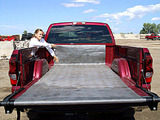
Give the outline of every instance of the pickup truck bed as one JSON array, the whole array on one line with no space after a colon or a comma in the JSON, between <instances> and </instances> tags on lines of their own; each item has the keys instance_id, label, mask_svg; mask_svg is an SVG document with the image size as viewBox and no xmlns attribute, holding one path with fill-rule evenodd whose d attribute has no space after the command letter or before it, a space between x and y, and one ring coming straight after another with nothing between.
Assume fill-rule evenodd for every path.
<instances>
[{"instance_id":1,"label":"pickup truck bed","mask_svg":"<svg viewBox=\"0 0 160 120\"><path fill-rule=\"evenodd\" d=\"M65 105L92 104L98 104L131 103L141 103L146 102L146 99L138 95L134 92L120 79L118 75L114 73L111 69L104 64L98 64L94 63L96 64L68 64L70 65L64 64L56 65L47 73L36 83L29 88L26 92L17 99L14 101L14 105L17 106L29 106L50 105Z\"/></svg>"},{"instance_id":2,"label":"pickup truck bed","mask_svg":"<svg viewBox=\"0 0 160 120\"><path fill-rule=\"evenodd\" d=\"M10 104L16 108L38 108L42 106L43 108L50 109L61 109L62 111L68 108L68 106L71 110L83 109L81 110L87 109L91 109L100 110L104 108L104 110L111 108L124 108L130 106L144 106L149 105L153 107L157 105L152 105L153 99L154 97L154 101L159 101L159 97L156 96L150 93L146 93L138 87L136 87L134 81L130 81L126 79L124 80L109 67L105 63L106 51L107 49L105 45L58 45L56 50L56 54L61 62L56 64L44 75L36 82L26 89L21 88L23 91L18 95L12 98L11 97L15 95L18 91L5 98L1 103L2 105L6 105ZM25 65L25 60L23 60L23 61ZM23 55L27 56L26 53ZM10 102L7 101L10 100Z\"/></svg>"}]
</instances>

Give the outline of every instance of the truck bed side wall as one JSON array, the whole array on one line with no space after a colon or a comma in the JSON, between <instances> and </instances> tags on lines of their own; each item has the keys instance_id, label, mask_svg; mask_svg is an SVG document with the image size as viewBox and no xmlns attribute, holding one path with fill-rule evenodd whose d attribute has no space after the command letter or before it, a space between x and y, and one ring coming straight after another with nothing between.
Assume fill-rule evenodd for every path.
<instances>
[{"instance_id":1,"label":"truck bed side wall","mask_svg":"<svg viewBox=\"0 0 160 120\"><path fill-rule=\"evenodd\" d=\"M115 57L113 58L125 58L128 62L129 66L132 79L140 85L142 84L142 75L141 71L143 67L142 61L143 57L143 49L141 48L132 47L124 46L115 45L114 52Z\"/></svg>"},{"instance_id":2,"label":"truck bed side wall","mask_svg":"<svg viewBox=\"0 0 160 120\"><path fill-rule=\"evenodd\" d=\"M111 67L112 62L114 58L114 46L107 46L106 44L106 55L105 62L107 66Z\"/></svg>"},{"instance_id":3,"label":"truck bed side wall","mask_svg":"<svg viewBox=\"0 0 160 120\"><path fill-rule=\"evenodd\" d=\"M46 59L48 63L51 66L49 67L53 66L54 62L53 63L53 59L52 57L46 49L47 48L38 48L40 49L32 48L27 48L25 49L21 49L19 52L19 61L20 61L19 65L21 73L20 77L20 81L19 85L22 87L29 83L31 80L32 82L33 76L34 64L36 59ZM32 52L36 52L35 53L36 58L32 56L31 55Z\"/></svg>"}]
</instances>

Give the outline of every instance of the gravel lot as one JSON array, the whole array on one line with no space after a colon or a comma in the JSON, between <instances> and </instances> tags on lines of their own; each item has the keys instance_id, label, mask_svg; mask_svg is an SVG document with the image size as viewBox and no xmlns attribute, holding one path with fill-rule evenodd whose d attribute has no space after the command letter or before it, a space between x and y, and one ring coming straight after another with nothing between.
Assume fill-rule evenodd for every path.
<instances>
[{"instance_id":1,"label":"gravel lot","mask_svg":"<svg viewBox=\"0 0 160 120\"><path fill-rule=\"evenodd\" d=\"M153 62L154 72L152 83L152 91L156 93L160 96L160 76L159 70L160 68L160 53L159 55L160 49L160 42L159 40L153 41L150 40L148 41L144 39L135 39L119 40L120 39L116 40L116 44L121 45L129 46L144 47L148 48L153 58ZM0 101L2 101L4 97L11 93L11 87L8 75L9 65L9 61L7 60L0 60ZM160 106L159 104L158 111L151 111L148 109L143 110L142 112L138 112L138 110L135 114L135 119L138 120L159 120L160 118ZM16 111L15 111L11 114L5 114L4 111L3 107L0 107L0 120L16 120ZM25 114L26 113L21 113L21 120L28 120L28 119Z\"/></svg>"}]
</instances>

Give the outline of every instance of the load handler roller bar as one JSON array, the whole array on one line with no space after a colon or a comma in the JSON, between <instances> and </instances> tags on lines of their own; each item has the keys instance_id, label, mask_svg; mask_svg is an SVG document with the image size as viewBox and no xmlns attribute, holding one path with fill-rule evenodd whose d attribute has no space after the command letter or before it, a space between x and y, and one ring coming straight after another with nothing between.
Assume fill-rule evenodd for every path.
<instances>
[{"instance_id":1,"label":"load handler roller bar","mask_svg":"<svg viewBox=\"0 0 160 120\"><path fill-rule=\"evenodd\" d=\"M118 75L114 73L111 69L104 64L99 64L81 65L77 65L73 64L75 65L56 65L47 73L36 83L30 87L27 91L14 101L14 105L17 106L25 106L30 105L28 106L45 105L64 105L85 104L98 104L131 103L141 103L146 102L146 99L138 95L132 90L122 81Z\"/></svg>"}]
</instances>

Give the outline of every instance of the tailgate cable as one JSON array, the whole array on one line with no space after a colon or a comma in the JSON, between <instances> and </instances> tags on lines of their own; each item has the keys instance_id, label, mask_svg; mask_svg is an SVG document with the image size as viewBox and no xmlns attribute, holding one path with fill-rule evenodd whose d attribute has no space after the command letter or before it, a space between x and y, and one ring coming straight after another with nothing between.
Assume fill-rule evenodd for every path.
<instances>
[{"instance_id":1,"label":"tailgate cable","mask_svg":"<svg viewBox=\"0 0 160 120\"><path fill-rule=\"evenodd\" d=\"M20 77L21 71L18 72L17 84L16 84L14 92L16 92L16 89L20 80ZM17 120L20 120L20 111L17 107Z\"/></svg>"},{"instance_id":2,"label":"tailgate cable","mask_svg":"<svg viewBox=\"0 0 160 120\"><path fill-rule=\"evenodd\" d=\"M17 80L17 84L16 84L14 92L15 92L19 82L20 78L21 71L19 71Z\"/></svg>"},{"instance_id":3,"label":"tailgate cable","mask_svg":"<svg viewBox=\"0 0 160 120\"><path fill-rule=\"evenodd\" d=\"M141 71L143 76L143 79L146 85L148 91L150 91L147 84L144 73L144 72L143 68Z\"/></svg>"}]
</instances>

